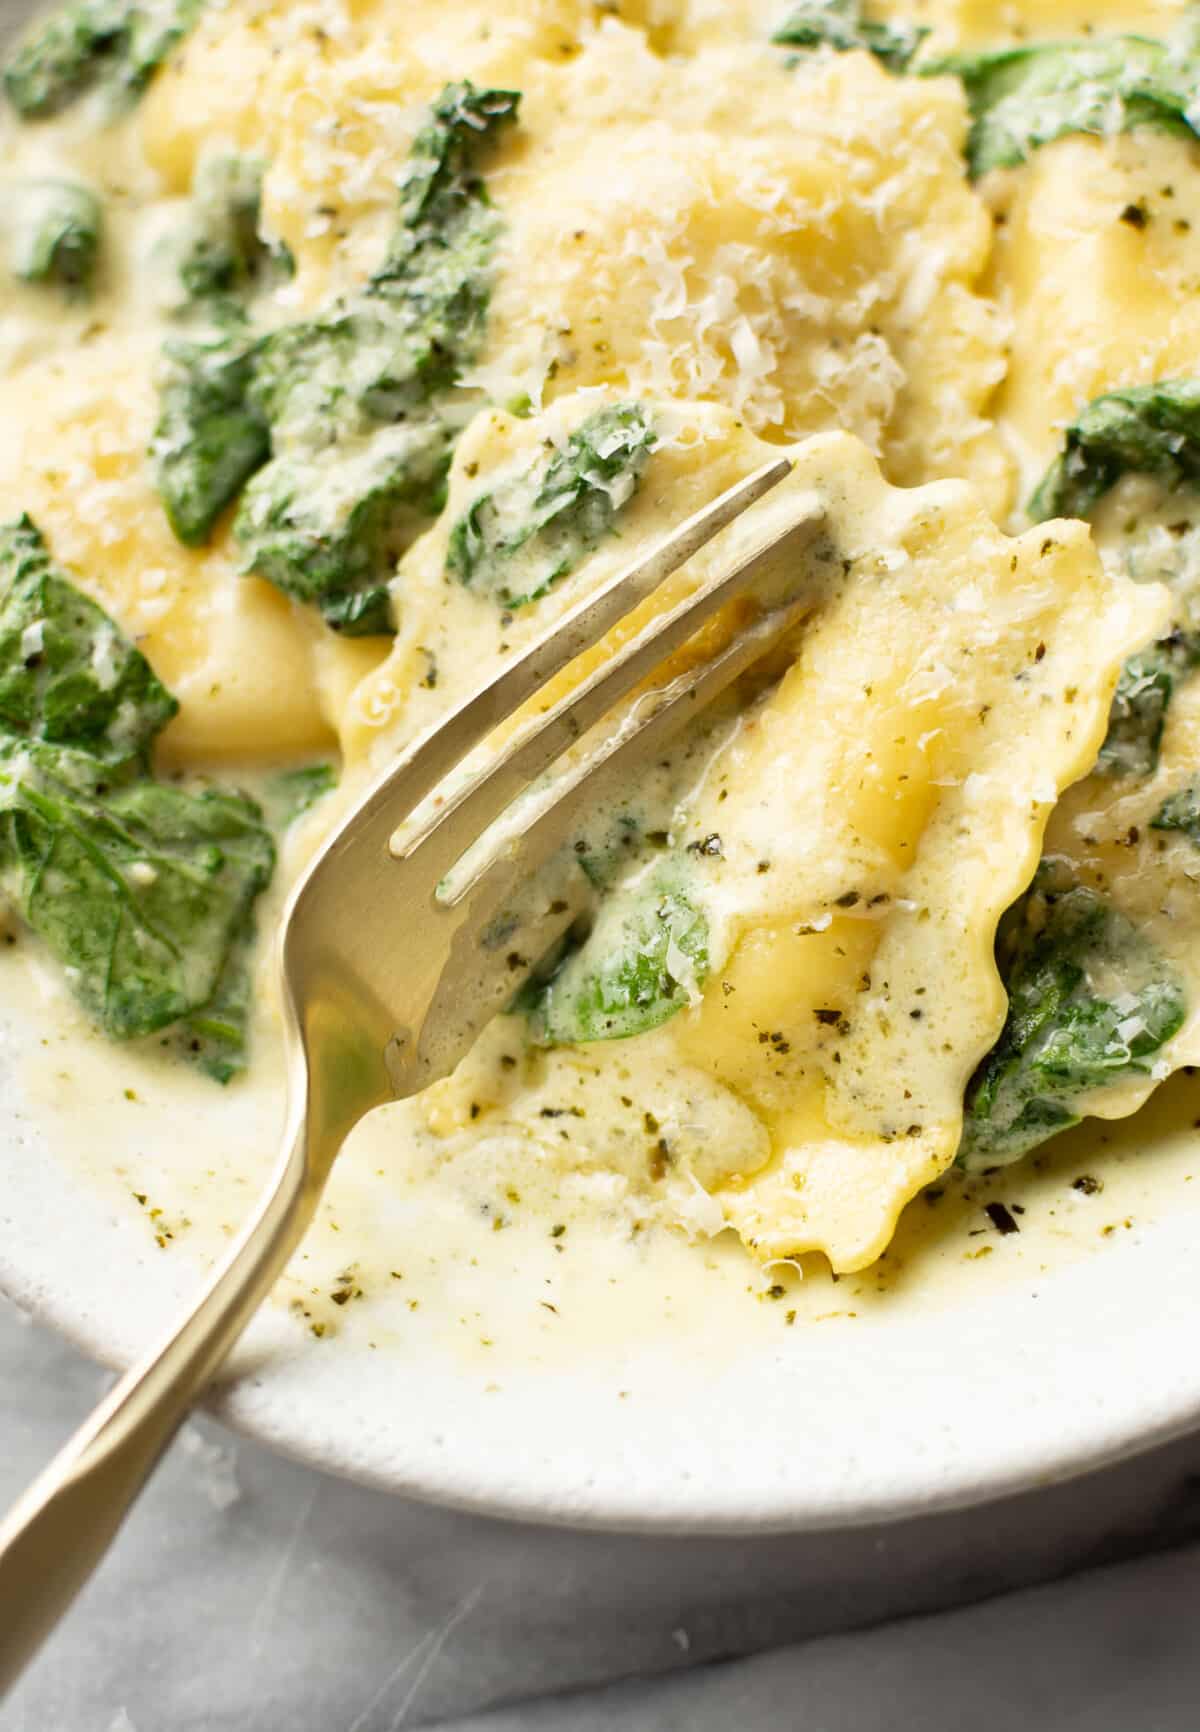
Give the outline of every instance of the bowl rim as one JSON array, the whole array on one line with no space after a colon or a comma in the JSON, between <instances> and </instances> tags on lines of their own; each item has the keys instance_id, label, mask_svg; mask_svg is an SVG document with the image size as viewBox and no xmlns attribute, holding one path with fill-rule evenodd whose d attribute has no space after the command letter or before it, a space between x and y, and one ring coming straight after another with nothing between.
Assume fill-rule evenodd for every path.
<instances>
[{"instance_id":1,"label":"bowl rim","mask_svg":"<svg viewBox=\"0 0 1200 1732\"><path fill-rule=\"evenodd\" d=\"M1185 1215L1119 1247L1056 1272L1038 1295L1014 1286L992 1295L982 1314L1010 1346L1003 1364L980 1352L973 1365L941 1351L925 1317L905 1324L904 1370L920 1393L909 1413L893 1409L841 1458L825 1452L803 1389L778 1376L782 1356L748 1359L744 1386L760 1397L769 1385L783 1396L753 1427L730 1422L731 1447L718 1474L694 1445L706 1425L720 1425L726 1391L698 1390L694 1413L654 1452L634 1424L602 1433L600 1449L586 1430L603 1407L588 1404L585 1367L569 1414L552 1405L554 1372L514 1394L500 1410L471 1394L462 1410L476 1431L467 1449L438 1448L426 1433L409 1440L382 1381L355 1414L380 1421L373 1430L345 1421L364 1364L395 1365L393 1354L345 1353L314 1359L282 1309L260 1312L233 1361L232 1376L212 1389L203 1405L233 1429L299 1461L400 1497L515 1522L603 1531L669 1535L740 1535L821 1531L881 1524L987 1502L1085 1474L1179 1437L1200 1424L1200 1369L1187 1354L1197 1304ZM103 1206L68 1167L45 1161L36 1125L25 1120L9 1141L13 1177L0 1198L0 1291L95 1360L121 1370L170 1323L173 1309L195 1291L203 1273L195 1258L151 1256L134 1222ZM1178 1239L1178 1256L1156 1259L1173 1277L1150 1294L1145 1265L1162 1237ZM1139 1292L1139 1279L1151 1307L1116 1341L1125 1295ZM866 1410L860 1398L826 1427L825 1438L848 1438ZM132 1266L116 1288L105 1278L116 1256ZM873 1359L884 1365L888 1345L881 1335ZM50 1219L61 1223L58 1236L36 1230Z\"/></svg>"},{"instance_id":2,"label":"bowl rim","mask_svg":"<svg viewBox=\"0 0 1200 1732\"><path fill-rule=\"evenodd\" d=\"M256 1396L266 1385L255 1378L218 1384L198 1405L237 1434L304 1465L406 1500L513 1523L594 1532L669 1537L725 1537L826 1532L883 1525L975 1507L1087 1476L1186 1436L1200 1425L1200 1382L1189 1400L1147 1424L1130 1413L1128 1423L1087 1437L1065 1432L1059 1445L1036 1461L1005 1460L986 1472L961 1471L931 1484L915 1475L880 1496L799 1499L787 1509L743 1493L710 1498L687 1509L674 1505L654 1507L627 1495L616 1485L593 1484L586 1495L553 1495L452 1472L396 1473L327 1437L314 1441L280 1421ZM119 1374L132 1362L68 1306L56 1306L39 1297L30 1305L26 1287L0 1251L0 1291L41 1325L50 1327L85 1356Z\"/></svg>"}]
</instances>

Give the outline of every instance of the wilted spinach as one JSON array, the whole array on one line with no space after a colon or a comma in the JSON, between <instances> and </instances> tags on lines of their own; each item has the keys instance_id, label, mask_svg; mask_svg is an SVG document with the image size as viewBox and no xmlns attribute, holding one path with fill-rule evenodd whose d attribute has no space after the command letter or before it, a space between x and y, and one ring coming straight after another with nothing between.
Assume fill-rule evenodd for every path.
<instances>
[{"instance_id":1,"label":"wilted spinach","mask_svg":"<svg viewBox=\"0 0 1200 1732\"><path fill-rule=\"evenodd\" d=\"M1184 985L1154 944L1102 896L1073 878L1068 862L1050 856L1042 862L1032 887L1001 923L996 955L1009 995L1008 1015L1000 1039L981 1064L968 1089L960 1161L969 1168L1008 1164L1083 1116L1089 1092L1150 1072L1154 1057L1182 1025L1187 1007Z\"/></svg>"},{"instance_id":2,"label":"wilted spinach","mask_svg":"<svg viewBox=\"0 0 1200 1732\"><path fill-rule=\"evenodd\" d=\"M1171 44L1140 36L1124 35L1062 42L1046 42L985 53L960 55L922 64L924 75L956 74L963 82L972 118L967 148L969 172L977 177L994 168L1017 166L1034 150L1072 132L1104 135L1145 126L1193 137L1200 64L1190 40Z\"/></svg>"},{"instance_id":3,"label":"wilted spinach","mask_svg":"<svg viewBox=\"0 0 1200 1732\"><path fill-rule=\"evenodd\" d=\"M56 179L39 179L22 182L9 189L9 258L14 274L24 282L59 285L73 295L87 290L92 281L98 260L103 225L100 201L90 189L80 184Z\"/></svg>"},{"instance_id":4,"label":"wilted spinach","mask_svg":"<svg viewBox=\"0 0 1200 1732\"><path fill-rule=\"evenodd\" d=\"M444 501L445 479L463 413L450 396L464 368L479 353L491 283L490 263L499 223L479 173L481 159L517 115L518 93L481 89L466 82L445 87L416 139L400 189L400 222L385 259L358 296L317 319L267 335L256 352L250 401L271 428L272 458L245 490L234 527L249 568L299 599L317 605L333 627L354 636L391 630L388 587L396 558Z\"/></svg>"},{"instance_id":5,"label":"wilted spinach","mask_svg":"<svg viewBox=\"0 0 1200 1732\"><path fill-rule=\"evenodd\" d=\"M150 451L157 487L173 531L188 546L207 542L219 515L270 456L270 428L250 393L260 346L249 327L248 310L253 294L291 273L291 257L285 248L271 245L259 232L263 163L256 157L223 155L206 159L198 171L189 211L171 243L169 265L175 285L177 319L190 327L189 335L171 337L164 346L160 380L160 412Z\"/></svg>"},{"instance_id":6,"label":"wilted spinach","mask_svg":"<svg viewBox=\"0 0 1200 1732\"><path fill-rule=\"evenodd\" d=\"M1040 483L1029 503L1029 514L1039 521L1053 516L1085 517L1125 474L1146 474L1168 489L1200 480L1200 379L1178 378L1106 393L1091 401L1067 428L1062 451Z\"/></svg>"},{"instance_id":7,"label":"wilted spinach","mask_svg":"<svg viewBox=\"0 0 1200 1732\"><path fill-rule=\"evenodd\" d=\"M1200 635L1177 629L1157 643L1129 658L1121 671L1110 712L1108 730L1097 760L1097 770L1103 773L1123 776L1147 776L1157 767L1167 711L1177 685L1200 665Z\"/></svg>"},{"instance_id":8,"label":"wilted spinach","mask_svg":"<svg viewBox=\"0 0 1200 1732\"><path fill-rule=\"evenodd\" d=\"M121 1039L147 1035L189 1019L219 1019L223 1030L219 1055L192 1035L199 1056L225 1077L242 1062L244 1015L235 1016L230 994L230 961L247 940L254 901L274 870L274 846L256 804L241 792L219 788L191 789L153 778L150 759L155 740L178 705L110 618L55 565L36 526L26 517L0 528L0 885L9 903L63 966L70 989L106 1033Z\"/></svg>"},{"instance_id":9,"label":"wilted spinach","mask_svg":"<svg viewBox=\"0 0 1200 1732\"><path fill-rule=\"evenodd\" d=\"M826 46L840 52L858 49L872 53L890 72L905 73L928 32L926 28L872 20L865 0L803 0L792 8L784 22L771 37L776 44L804 49Z\"/></svg>"},{"instance_id":10,"label":"wilted spinach","mask_svg":"<svg viewBox=\"0 0 1200 1732\"><path fill-rule=\"evenodd\" d=\"M160 413L150 450L160 497L175 535L188 546L205 544L220 514L270 454L270 434L265 420L247 395L253 371L253 345L228 334L201 339L172 338L164 347L160 393Z\"/></svg>"},{"instance_id":11,"label":"wilted spinach","mask_svg":"<svg viewBox=\"0 0 1200 1732\"><path fill-rule=\"evenodd\" d=\"M93 86L104 83L121 103L139 97L161 64L196 23L206 0L71 0L31 25L4 62L3 79L8 99L24 121L55 114Z\"/></svg>"},{"instance_id":12,"label":"wilted spinach","mask_svg":"<svg viewBox=\"0 0 1200 1732\"><path fill-rule=\"evenodd\" d=\"M446 559L446 574L509 608L522 606L545 594L553 583L570 572L610 532L619 513L632 497L656 440L644 406L630 402L599 409L570 434L564 445L501 484L496 490L479 495L451 528Z\"/></svg>"},{"instance_id":13,"label":"wilted spinach","mask_svg":"<svg viewBox=\"0 0 1200 1732\"><path fill-rule=\"evenodd\" d=\"M706 916L672 864L666 864L630 887L617 889L603 904L593 929L580 948L569 954L556 975L534 996L530 1013L531 1033L540 1044L551 1045L625 1038L651 1030L685 1008L704 983L709 969L709 930Z\"/></svg>"}]
</instances>

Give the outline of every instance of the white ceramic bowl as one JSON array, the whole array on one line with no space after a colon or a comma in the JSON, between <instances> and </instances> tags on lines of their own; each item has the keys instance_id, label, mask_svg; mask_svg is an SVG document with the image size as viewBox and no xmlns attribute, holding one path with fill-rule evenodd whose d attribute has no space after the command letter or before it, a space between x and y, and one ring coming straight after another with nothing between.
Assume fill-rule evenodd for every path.
<instances>
[{"instance_id":1,"label":"white ceramic bowl","mask_svg":"<svg viewBox=\"0 0 1200 1732\"><path fill-rule=\"evenodd\" d=\"M329 1204L281 1296L251 1328L215 1405L234 1425L309 1462L409 1495L526 1519L671 1531L801 1529L871 1521L981 1499L1075 1473L1187 1429L1200 1411L1195 1253L1200 1186L1190 1184L1196 1085L1181 1077L1138 1122L1070 1134L1043 1163L996 1176L990 1189L912 1206L893 1254L878 1272L833 1283L820 1274L774 1298L734 1245L689 1246L673 1235L630 1237L606 1214L590 1229L583 1214L556 1240L536 1206L499 1234L471 1201L471 1186L435 1183L383 1121L350 1145L335 1174ZM260 1049L258 1084L221 1093L205 1081L161 1072L63 1026L63 1002L55 992L0 1021L5 1161L0 1207L0 1283L13 1297L107 1362L124 1363L165 1325L248 1204L272 1154L281 1109L271 1057ZM1001 1236L982 1208L989 1199L1020 1209L1021 1232ZM7 996L28 966L17 959L0 965L0 995ZM1085 1171L1104 1183L1089 1196L1071 1182Z\"/></svg>"},{"instance_id":2,"label":"white ceramic bowl","mask_svg":"<svg viewBox=\"0 0 1200 1732\"><path fill-rule=\"evenodd\" d=\"M1185 1430L1200 1416L1200 1358L1195 1354L1200 1185L1190 1185L1194 1088L1182 1079L1134 1125L1063 1138L1042 1166L1000 1176L976 1196L916 1204L881 1275L769 1285L732 1244L693 1247L666 1235L630 1239L620 1209L583 1210L556 1239L546 1205L519 1211L501 1233L470 1199L487 1191L486 1171L438 1184L396 1137L361 1138L338 1165L329 1204L281 1296L251 1328L215 1405L236 1426L309 1462L408 1494L512 1517L642 1529L731 1531L833 1527L977 1500L1077 1472ZM171 1085L154 1067L72 1031L56 991L30 994L21 947L0 963L0 1283L11 1296L107 1362L124 1364L166 1326L250 1203L272 1155L283 1106L270 1055L260 1050L254 1083L222 1094L198 1078ZM1021 1232L1001 1237L981 1206L990 1199L1022 1207ZM1071 1184L1085 1170L1103 1178L1104 1190L1088 1196ZM22 0L0 0L0 28L28 10Z\"/></svg>"}]
</instances>

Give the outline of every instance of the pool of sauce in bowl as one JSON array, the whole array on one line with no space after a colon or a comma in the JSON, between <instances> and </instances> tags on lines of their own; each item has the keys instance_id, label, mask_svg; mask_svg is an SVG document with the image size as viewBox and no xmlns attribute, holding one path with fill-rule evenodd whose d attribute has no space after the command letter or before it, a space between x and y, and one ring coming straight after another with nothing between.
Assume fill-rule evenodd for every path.
<instances>
[{"instance_id":1,"label":"pool of sauce in bowl","mask_svg":"<svg viewBox=\"0 0 1200 1732\"><path fill-rule=\"evenodd\" d=\"M607 1172L560 1172L518 1147L501 1163L449 1158L408 1102L384 1108L357 1128L339 1160L319 1217L271 1300L293 1320L297 1351L332 1352L348 1336L385 1353L403 1355L414 1343L453 1355L488 1380L510 1369L617 1360L631 1340L666 1339L673 1353L713 1369L758 1346L782 1345L820 1327L854 1331L889 1319L936 1318L946 1307L1018 1288L1036 1291L1066 1267L1148 1234L1165 1215L1197 1207L1200 1196L1200 1078L1181 1072L1136 1117L1113 1123L1092 1122L1056 1139L1022 1164L966 1181L953 1173L909 1204L886 1255L866 1271L835 1278L821 1257L762 1269L730 1234L692 1240ZM251 1210L273 1160L284 1107L281 1053L272 1007L261 1005L251 1074L226 1090L148 1047L117 1048L88 1027L50 971L20 942L0 964L11 1020L4 1053L51 1154L86 1195L141 1233L156 1253L203 1266L219 1255Z\"/></svg>"}]
</instances>

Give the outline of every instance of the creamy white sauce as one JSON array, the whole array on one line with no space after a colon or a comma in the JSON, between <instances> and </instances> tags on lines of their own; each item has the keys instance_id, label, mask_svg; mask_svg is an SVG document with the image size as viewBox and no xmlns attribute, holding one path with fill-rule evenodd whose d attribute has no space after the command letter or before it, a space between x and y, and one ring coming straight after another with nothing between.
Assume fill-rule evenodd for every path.
<instances>
[{"instance_id":1,"label":"creamy white sauce","mask_svg":"<svg viewBox=\"0 0 1200 1732\"><path fill-rule=\"evenodd\" d=\"M659 1340L713 1374L787 1330L867 1327L896 1317L936 1319L945 1309L1014 1290L1035 1291L1067 1266L1147 1233L1166 1216L1200 1211L1200 1085L1184 1074L1165 1086L1138 1117L1115 1125L1085 1125L1018 1167L966 1185L954 1177L908 1206L888 1253L869 1270L835 1280L820 1257L759 1269L730 1234L694 1244L607 1171L567 1172L530 1161L528 1145L467 1144L450 1157L408 1103L382 1109L356 1131L342 1153L316 1223L273 1296L313 1352L334 1352L347 1336L402 1357L417 1339L455 1356L485 1387L527 1367L565 1365L584 1352L599 1365L615 1365L632 1341ZM24 940L0 952L0 991L22 1031L5 1050L51 1153L90 1199L136 1229L159 1254L203 1267L220 1255L248 1215L268 1177L283 1116L284 1081L275 1012L260 1010L252 1075L226 1090L145 1048L115 1048L83 1023L59 983ZM1002 1203L1020 1231L1002 1234L984 1209Z\"/></svg>"}]
</instances>

